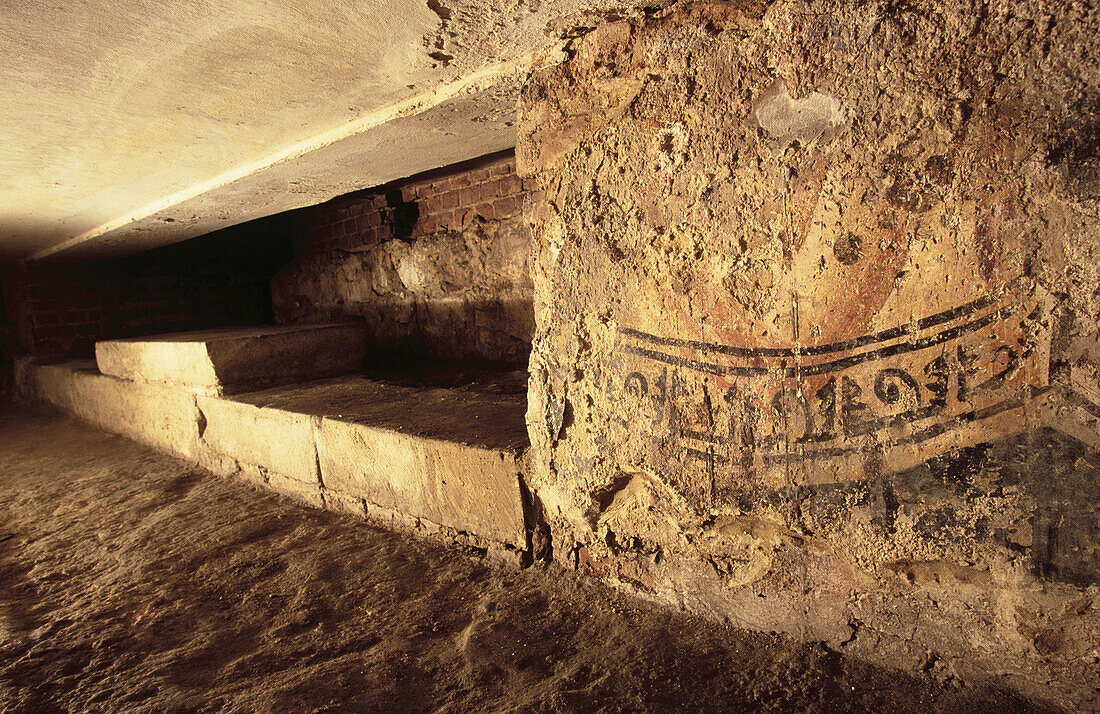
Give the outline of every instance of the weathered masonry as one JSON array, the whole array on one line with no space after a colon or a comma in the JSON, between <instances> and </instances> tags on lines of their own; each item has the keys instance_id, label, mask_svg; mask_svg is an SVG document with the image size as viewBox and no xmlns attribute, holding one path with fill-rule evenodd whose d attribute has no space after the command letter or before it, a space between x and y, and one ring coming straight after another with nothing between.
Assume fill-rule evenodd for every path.
<instances>
[{"instance_id":1,"label":"weathered masonry","mask_svg":"<svg viewBox=\"0 0 1100 714\"><path fill-rule=\"evenodd\" d=\"M294 251L268 270L271 303L249 314L282 327L174 338L205 358L202 383L181 376L198 358L181 358L171 375L108 360L122 348L107 338L138 338L139 353L159 348L152 329L95 329L99 363L20 361L21 387L95 422L168 449L221 474L238 474L316 504L463 541L521 563L552 560L644 597L746 627L781 632L902 669L969 681L990 679L1057 705L1100 709L1100 14L1084 5L1030 2L835 3L681 3L595 13L554 30L561 50L530 64L520 92L515 150L382 186L283 217ZM214 342L282 339L310 334L263 367L264 348L215 350ZM215 353L243 361L242 380L223 380ZM20 305L33 337L41 314L34 291ZM91 337L46 351L73 358Z\"/></svg>"},{"instance_id":2,"label":"weathered masonry","mask_svg":"<svg viewBox=\"0 0 1100 714\"><path fill-rule=\"evenodd\" d=\"M894 657L968 679L977 671L1065 682L1096 677L1100 567L1100 384L1100 245L1095 112L1099 95L1095 14L1075 5L1050 14L1032 3L861 5L820 3L700 5L603 24L573 43L568 61L535 74L524 89L518 164L540 184L533 217L536 323L527 419L532 442L529 481L552 525L556 557L642 594L751 627L780 630L873 657Z\"/></svg>"},{"instance_id":3,"label":"weathered masonry","mask_svg":"<svg viewBox=\"0 0 1100 714\"><path fill-rule=\"evenodd\" d=\"M254 233L267 231L279 245L293 245L281 264L265 261L253 268L270 282L266 301L235 300L236 280L221 283L206 265L192 279L172 278L170 265L199 263L211 252L208 237L113 263L86 265L31 265L22 271L21 309L30 355L17 360L14 379L22 393L62 407L95 424L192 461L218 474L240 477L308 503L467 544L514 563L530 562L529 497L520 476L526 443L526 362L533 326L532 291L527 264L529 232L520 215L524 190L512 153L505 151L266 221L262 227L220 232L220 249L235 257L256 250ZM207 329L155 334L157 325L208 301L201 293L210 288L228 304L211 307ZM131 309L142 317L134 321L107 320L118 295L147 297ZM244 324L277 320L279 325L224 327L242 314ZM170 286L170 290L148 290L149 279Z\"/></svg>"}]
</instances>

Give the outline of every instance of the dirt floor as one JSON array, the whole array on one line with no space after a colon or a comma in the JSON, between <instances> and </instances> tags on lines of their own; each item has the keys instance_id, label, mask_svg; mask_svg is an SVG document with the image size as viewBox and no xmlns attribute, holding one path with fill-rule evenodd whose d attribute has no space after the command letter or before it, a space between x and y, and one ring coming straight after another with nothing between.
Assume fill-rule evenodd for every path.
<instances>
[{"instance_id":1,"label":"dirt floor","mask_svg":"<svg viewBox=\"0 0 1100 714\"><path fill-rule=\"evenodd\" d=\"M185 712L494 712L623 711L994 712L1045 711L1009 693L955 681L944 684L876 669L812 645L726 628L635 602L584 582L571 573L538 567L520 572L490 565L475 555L375 529L357 520L312 510L241 483L218 478L136 444L49 412L0 404L0 712Z\"/></svg>"}]
</instances>

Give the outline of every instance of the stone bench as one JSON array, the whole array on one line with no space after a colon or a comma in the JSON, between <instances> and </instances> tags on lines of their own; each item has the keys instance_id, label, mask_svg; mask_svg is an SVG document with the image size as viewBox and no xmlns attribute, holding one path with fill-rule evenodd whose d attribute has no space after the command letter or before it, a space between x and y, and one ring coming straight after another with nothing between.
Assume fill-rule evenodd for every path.
<instances>
[{"instance_id":1,"label":"stone bench","mask_svg":"<svg viewBox=\"0 0 1100 714\"><path fill-rule=\"evenodd\" d=\"M62 408L97 426L185 458L224 476L238 475L316 506L384 521L396 528L451 532L481 545L504 545L514 553L527 548L522 479L523 455L528 443L524 417L526 406L526 372L407 367L370 374L358 374L234 395L202 394L164 382L126 380L100 373L90 360L41 365L23 359L17 367L20 392Z\"/></svg>"},{"instance_id":2,"label":"stone bench","mask_svg":"<svg viewBox=\"0 0 1100 714\"><path fill-rule=\"evenodd\" d=\"M197 403L206 425L201 439L208 454L235 459L235 468L247 471L263 466L262 478L315 503L337 509L413 518L514 546L524 545L525 532L520 483L521 455L528 443L524 419L526 392L492 390L513 373L482 373L480 382L460 387L440 387L430 383L349 376L222 398L198 396Z\"/></svg>"},{"instance_id":3,"label":"stone bench","mask_svg":"<svg viewBox=\"0 0 1100 714\"><path fill-rule=\"evenodd\" d=\"M218 329L96 342L97 367L103 374L138 382L163 383L206 394L227 394L283 384L313 380L354 372L360 369L366 353L366 338L364 328L356 324L329 324L323 325L272 326Z\"/></svg>"}]
</instances>

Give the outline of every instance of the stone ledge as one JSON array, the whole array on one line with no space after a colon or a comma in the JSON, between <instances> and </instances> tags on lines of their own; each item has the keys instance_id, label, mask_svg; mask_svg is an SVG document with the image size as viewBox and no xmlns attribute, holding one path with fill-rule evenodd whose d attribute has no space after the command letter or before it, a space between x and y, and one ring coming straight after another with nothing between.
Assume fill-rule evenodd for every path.
<instances>
[{"instance_id":1,"label":"stone ledge","mask_svg":"<svg viewBox=\"0 0 1100 714\"><path fill-rule=\"evenodd\" d=\"M199 460L199 414L193 393L177 388L131 382L100 374L90 360L74 361L40 366L24 360L17 364L17 383L22 394L57 406L94 425L164 451L192 460Z\"/></svg>"},{"instance_id":2,"label":"stone ledge","mask_svg":"<svg viewBox=\"0 0 1100 714\"><path fill-rule=\"evenodd\" d=\"M225 398L197 395L196 400L202 421L201 440L204 447L219 456L262 467L270 472L305 483L319 484L320 480L317 465L313 419L309 414L296 413L273 408L265 408Z\"/></svg>"},{"instance_id":3,"label":"stone ledge","mask_svg":"<svg viewBox=\"0 0 1100 714\"><path fill-rule=\"evenodd\" d=\"M354 324L328 324L231 328L150 336L139 338L96 342L96 363L103 374L133 381L159 383L182 387L204 394L224 394L351 373L359 369L365 356L366 342L364 327Z\"/></svg>"},{"instance_id":4,"label":"stone ledge","mask_svg":"<svg viewBox=\"0 0 1100 714\"><path fill-rule=\"evenodd\" d=\"M526 541L517 462L514 454L402 434L365 425L324 418L318 430L318 452L323 480L326 486L396 511L509 544L521 545Z\"/></svg>"},{"instance_id":5,"label":"stone ledge","mask_svg":"<svg viewBox=\"0 0 1100 714\"><path fill-rule=\"evenodd\" d=\"M21 394L53 404L97 426L188 459L222 476L236 475L309 504L363 517L387 511L403 523L432 524L461 537L518 551L526 549L525 511L520 482L525 444L523 374L519 372L487 372L407 371L393 382L358 375L228 397L197 395L178 387L124 380L100 374L89 360L40 365L24 359L16 365Z\"/></svg>"},{"instance_id":6,"label":"stone ledge","mask_svg":"<svg viewBox=\"0 0 1100 714\"><path fill-rule=\"evenodd\" d=\"M312 434L316 447L303 445L293 465L274 470L302 481L311 481L317 468L325 490L487 539L522 547L526 540L522 494L520 490L521 455L527 442L524 414L526 407L525 372L457 369L415 366L388 372L386 379L357 375L239 395L228 399L212 399L246 415L260 415L270 423L312 417ZM255 454L269 450L262 428L254 432L255 447L237 447L239 453ZM274 464L274 453L266 458Z\"/></svg>"}]
</instances>

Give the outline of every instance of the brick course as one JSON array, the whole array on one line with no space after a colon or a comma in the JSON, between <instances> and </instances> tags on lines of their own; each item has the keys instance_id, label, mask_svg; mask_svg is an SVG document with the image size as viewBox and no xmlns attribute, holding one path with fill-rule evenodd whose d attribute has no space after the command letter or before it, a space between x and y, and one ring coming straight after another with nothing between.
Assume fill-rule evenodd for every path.
<instances>
[{"instance_id":1,"label":"brick course","mask_svg":"<svg viewBox=\"0 0 1100 714\"><path fill-rule=\"evenodd\" d=\"M475 220L500 220L520 215L524 197L533 187L516 176L514 154L512 151L422 174L374 189L338 198L325 204L295 212L295 253L300 256L335 250L351 251L364 250L396 237L410 239L443 230L459 231Z\"/></svg>"},{"instance_id":2,"label":"brick course","mask_svg":"<svg viewBox=\"0 0 1100 714\"><path fill-rule=\"evenodd\" d=\"M18 344L7 344L5 352L21 351L43 356L91 357L96 340L224 326L272 323L269 282L274 272L293 257L285 217L272 217L119 260L98 262L32 264L4 275L7 291L19 293L22 308L17 316L9 307L8 322L20 326Z\"/></svg>"}]
</instances>

